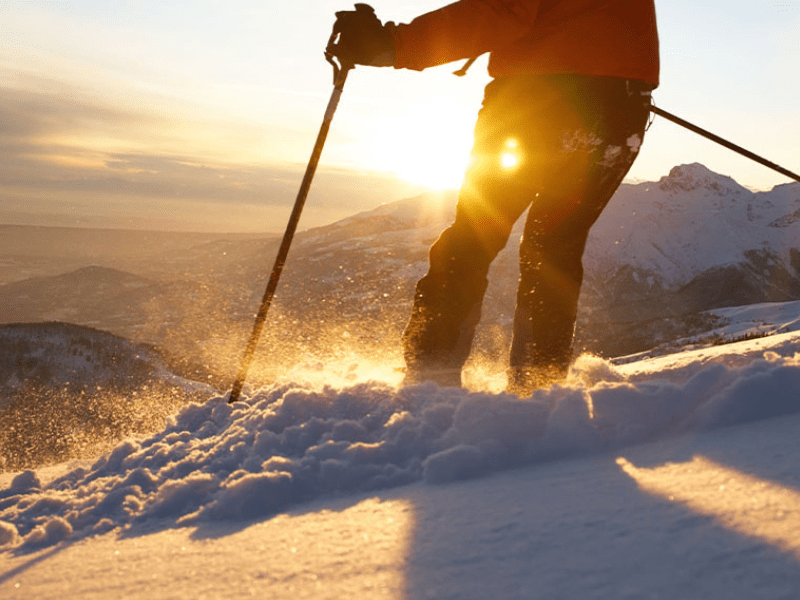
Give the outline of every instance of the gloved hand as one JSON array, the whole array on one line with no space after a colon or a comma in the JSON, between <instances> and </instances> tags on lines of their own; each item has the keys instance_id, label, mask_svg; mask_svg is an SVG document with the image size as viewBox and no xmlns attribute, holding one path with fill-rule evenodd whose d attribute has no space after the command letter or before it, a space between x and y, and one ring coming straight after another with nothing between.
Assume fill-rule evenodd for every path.
<instances>
[{"instance_id":1,"label":"gloved hand","mask_svg":"<svg viewBox=\"0 0 800 600\"><path fill-rule=\"evenodd\" d=\"M365 4L355 4L355 11L340 11L336 13L336 21L333 28L332 41L327 50L331 54L337 57L343 65L393 66L395 57L394 41L391 30L395 24L390 22L383 26L376 16L373 8Z\"/></svg>"}]
</instances>

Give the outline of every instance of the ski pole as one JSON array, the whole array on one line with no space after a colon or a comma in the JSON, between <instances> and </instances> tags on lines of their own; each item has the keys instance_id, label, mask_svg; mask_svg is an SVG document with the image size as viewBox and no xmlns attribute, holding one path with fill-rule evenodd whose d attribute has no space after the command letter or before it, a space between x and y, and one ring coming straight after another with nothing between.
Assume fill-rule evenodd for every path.
<instances>
[{"instance_id":1,"label":"ski pole","mask_svg":"<svg viewBox=\"0 0 800 600\"><path fill-rule=\"evenodd\" d=\"M315 144L275 261L270 277L243 356L241 360L236 379L231 390L228 403L234 403L239 399L248 371L253 359L279 279L281 275L310 188L333 117L338 105L349 70L353 68L353 64L343 63L337 64L331 51L335 48L334 41L338 34L335 32L331 37L325 52L326 59L334 68L334 86L317 139Z\"/></svg>"},{"instance_id":2,"label":"ski pole","mask_svg":"<svg viewBox=\"0 0 800 600\"><path fill-rule=\"evenodd\" d=\"M650 110L651 112L690 130L744 156L799 182L800 182L800 175L786 169L770 161L697 126L651 104Z\"/></svg>"}]
</instances>

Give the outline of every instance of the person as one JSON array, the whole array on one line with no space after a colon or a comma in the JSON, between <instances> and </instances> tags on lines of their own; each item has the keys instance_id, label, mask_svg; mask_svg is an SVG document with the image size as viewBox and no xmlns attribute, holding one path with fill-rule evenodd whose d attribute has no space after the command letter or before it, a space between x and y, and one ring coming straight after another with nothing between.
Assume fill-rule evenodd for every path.
<instances>
[{"instance_id":1,"label":"person","mask_svg":"<svg viewBox=\"0 0 800 600\"><path fill-rule=\"evenodd\" d=\"M508 391L522 395L564 378L570 366L579 294L583 276L582 257L590 229L626 175L639 152L649 120L650 94L659 84L659 52L654 0L461 0L403 24L381 23L367 5L356 5L356 11L338 13L342 27L338 55L356 64L420 70L489 52L488 72L491 77L476 122L471 160L458 199L455 219L430 248L428 273L417 283L410 319L402 337L406 367L405 383L432 381L445 386L460 386L462 368L469 354L480 315L490 264L506 243L515 222L528 210L519 252L520 272L508 369Z\"/></svg>"}]
</instances>

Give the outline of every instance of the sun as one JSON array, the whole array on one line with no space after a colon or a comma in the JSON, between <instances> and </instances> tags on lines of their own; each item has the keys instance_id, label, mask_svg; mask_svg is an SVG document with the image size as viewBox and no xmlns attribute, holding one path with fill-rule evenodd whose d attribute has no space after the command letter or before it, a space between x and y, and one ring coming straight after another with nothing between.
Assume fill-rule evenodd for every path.
<instances>
[{"instance_id":1,"label":"sun","mask_svg":"<svg viewBox=\"0 0 800 600\"><path fill-rule=\"evenodd\" d=\"M402 154L398 153L395 158L393 172L406 181L439 190L460 188L468 162L468 156L464 156L458 150L441 143L435 143L430 147L422 148L418 152Z\"/></svg>"},{"instance_id":2,"label":"sun","mask_svg":"<svg viewBox=\"0 0 800 600\"><path fill-rule=\"evenodd\" d=\"M369 134L370 140L365 161L372 169L392 173L407 182L438 190L456 189L461 186L469 161L475 117L474 109L468 110L452 107L424 105L404 114L379 119L375 130Z\"/></svg>"}]
</instances>

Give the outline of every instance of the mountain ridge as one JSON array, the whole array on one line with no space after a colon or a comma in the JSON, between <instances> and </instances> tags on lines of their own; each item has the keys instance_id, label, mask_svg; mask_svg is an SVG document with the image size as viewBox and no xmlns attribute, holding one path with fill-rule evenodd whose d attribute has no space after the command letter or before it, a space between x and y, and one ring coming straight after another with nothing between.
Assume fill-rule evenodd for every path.
<instances>
[{"instance_id":1,"label":"mountain ridge","mask_svg":"<svg viewBox=\"0 0 800 600\"><path fill-rule=\"evenodd\" d=\"M635 353L668 341L694 335L715 324L701 314L712 309L764 302L786 302L800 299L800 236L792 226L800 214L800 184L785 184L767 192L753 192L699 164L678 165L658 181L622 185L592 230L584 257L585 271L577 329L577 348L609 357ZM345 338L380 347L399 360L397 338L405 323L416 281L426 272L429 246L453 218L457 192L428 193L385 204L338 221L298 233L274 301L264 344L271 348L273 377L283 365L308 354L340 352ZM220 372L231 372L265 288L278 240L272 239L241 241L221 240L195 246L179 259L166 256L163 267L148 267L147 282L133 294L111 284L122 276L113 271L77 271L106 277L78 295L79 284L54 296L50 283L58 280L40 280L38 295L50 297L49 309L28 314L31 321L63 320L68 306L76 322L94 326L190 356ZM476 349L500 360L506 351L518 275L516 245L525 219L519 219L509 244L493 264ZM9 285L0 287L4 307L37 305L28 298L8 297ZM0 321L9 321L8 307Z\"/></svg>"}]
</instances>

